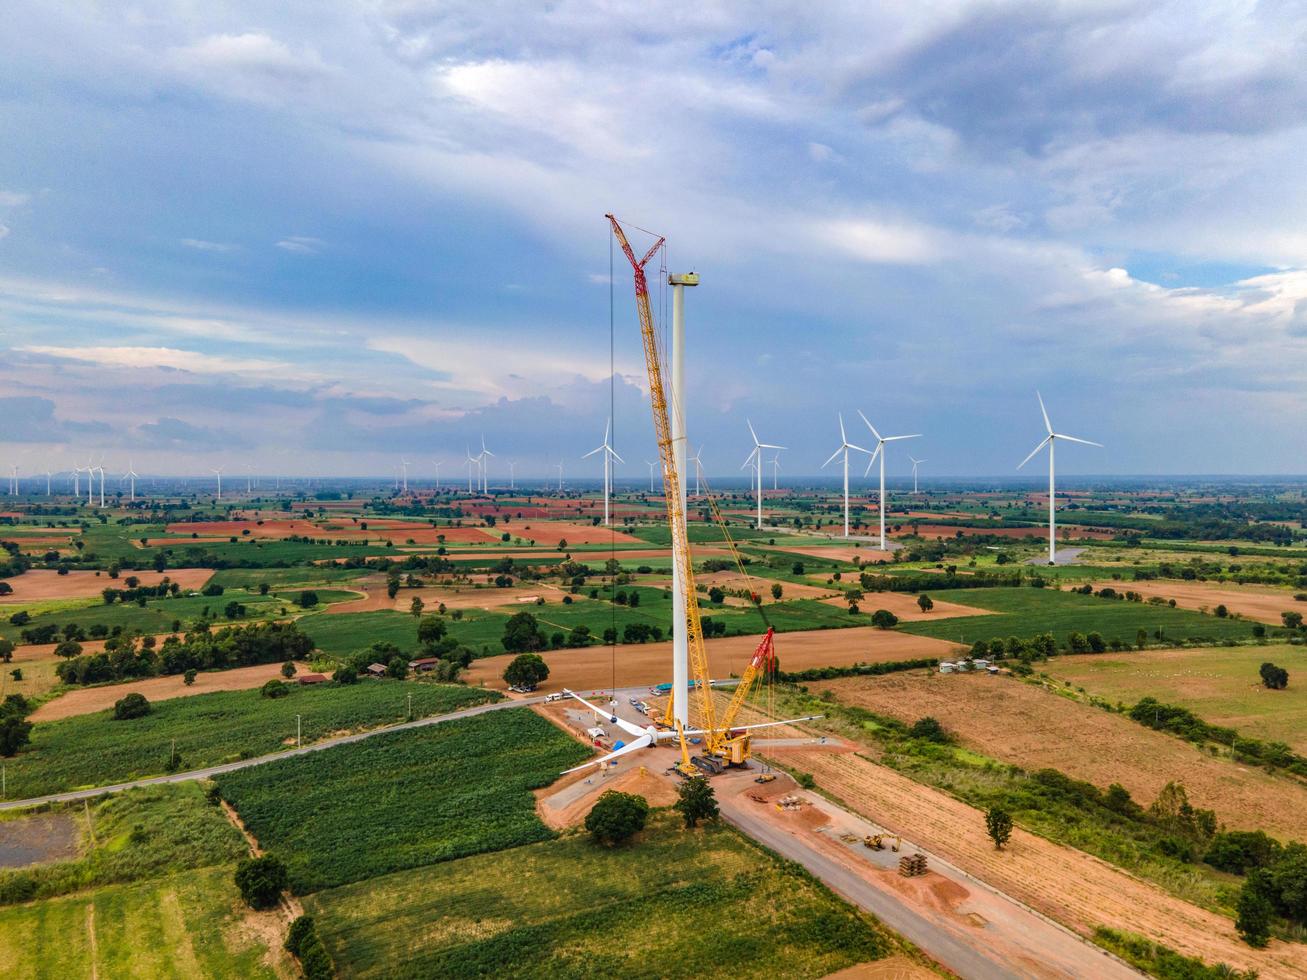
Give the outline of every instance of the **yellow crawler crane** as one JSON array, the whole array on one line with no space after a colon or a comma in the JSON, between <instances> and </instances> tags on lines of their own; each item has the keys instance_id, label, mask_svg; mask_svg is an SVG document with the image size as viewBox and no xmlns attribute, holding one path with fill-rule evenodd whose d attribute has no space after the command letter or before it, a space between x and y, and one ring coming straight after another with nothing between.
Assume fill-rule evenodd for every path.
<instances>
[{"instance_id":1,"label":"yellow crawler crane","mask_svg":"<svg viewBox=\"0 0 1307 980\"><path fill-rule=\"evenodd\" d=\"M691 676L696 696L700 726L705 732L705 746L710 753L717 752L725 734L718 728L711 693L708 667L689 545L685 513L681 505L680 485L681 475L677 469L666 396L662 379L662 361L650 304L645 266L664 244L661 236L641 259L637 258L620 224L612 214L607 214L615 237L633 269L636 301L650 389L651 408L662 468L668 525L671 533L671 552L686 595L687 637ZM684 734L680 737L684 751Z\"/></svg>"}]
</instances>

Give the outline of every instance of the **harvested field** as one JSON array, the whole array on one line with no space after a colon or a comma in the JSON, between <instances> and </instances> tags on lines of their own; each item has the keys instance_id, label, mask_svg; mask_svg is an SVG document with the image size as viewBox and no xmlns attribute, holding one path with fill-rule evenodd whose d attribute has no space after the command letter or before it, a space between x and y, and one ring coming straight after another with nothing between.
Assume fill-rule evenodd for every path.
<instances>
[{"instance_id":1,"label":"harvested field","mask_svg":"<svg viewBox=\"0 0 1307 980\"><path fill-rule=\"evenodd\" d=\"M526 524L514 524L499 531L507 531L517 537L535 541L544 546L554 545L561 540L566 540L569 545L606 544L612 542L625 545L646 545L644 541L614 528L582 524L549 521Z\"/></svg>"},{"instance_id":2,"label":"harvested field","mask_svg":"<svg viewBox=\"0 0 1307 980\"><path fill-rule=\"evenodd\" d=\"M389 607L407 613L413 597L421 597L427 612L433 612L442 603L449 609L479 609L483 610L502 609L516 611L533 608L537 598L544 598L547 603L560 603L564 592L556 584L540 582L527 587L460 589L440 587L402 590Z\"/></svg>"},{"instance_id":3,"label":"harvested field","mask_svg":"<svg viewBox=\"0 0 1307 980\"><path fill-rule=\"evenodd\" d=\"M862 612L871 613L881 609L887 610L905 622L931 620L988 614L988 610L946 601L932 597L933 606L930 612L922 612L915 594L892 592L868 592L859 605ZM842 595L823 600L829 604L842 607L848 603Z\"/></svg>"},{"instance_id":4,"label":"harvested field","mask_svg":"<svg viewBox=\"0 0 1307 980\"><path fill-rule=\"evenodd\" d=\"M115 702L130 693L141 693L151 702L220 691L243 690L258 687L270 679L280 678L281 664L267 664L222 671L199 672L193 685L186 686L181 675L171 675L124 683L74 689L40 706L29 718L35 722L51 721L112 708ZM300 673L312 670L306 663L296 663Z\"/></svg>"},{"instance_id":5,"label":"harvested field","mask_svg":"<svg viewBox=\"0 0 1307 980\"><path fill-rule=\"evenodd\" d=\"M1048 665L1048 672L1058 680L1067 680L1112 703L1132 704L1145 696L1186 707L1207 722L1234 728L1247 737L1283 742L1299 753L1307 753L1307 685L1292 683L1284 690L1268 690L1261 682L1257 670L1264 661L1293 665L1301 659L1301 648L1280 644L1250 647L1142 651L1125 655L1115 654L1058 657Z\"/></svg>"},{"instance_id":6,"label":"harvested field","mask_svg":"<svg viewBox=\"0 0 1307 980\"><path fill-rule=\"evenodd\" d=\"M788 582L781 583L783 588L782 600L773 600L770 590L772 581L755 576L748 578L738 572L722 571L720 572L695 574L695 584L709 588L716 586L726 590L742 590L751 588L768 604L778 601L806 598L823 599L832 595L836 590L829 587ZM671 588L671 578L655 583L662 587ZM740 599L739 602L748 605L748 600Z\"/></svg>"},{"instance_id":7,"label":"harvested field","mask_svg":"<svg viewBox=\"0 0 1307 980\"><path fill-rule=\"evenodd\" d=\"M1307 946L1273 941L1266 950L1253 950L1237 938L1232 921L1177 899L1158 888L1080 851L1059 845L1016 828L1006 849L997 852L984 833L984 813L856 754L800 752L785 755L785 764L812 774L820 788L894 833L901 833L985 882L1086 936L1101 925L1142 934L1185 954L1246 969L1255 968L1268 978L1307 975Z\"/></svg>"},{"instance_id":8,"label":"harvested field","mask_svg":"<svg viewBox=\"0 0 1307 980\"><path fill-rule=\"evenodd\" d=\"M1145 727L1124 716L1062 698L1035 685L1008 678L974 674L946 675L907 672L880 677L852 678L823 682L839 699L910 723L929 714L958 736L965 745L992 758L1032 771L1048 767L1103 788L1117 781L1143 804L1151 803L1170 780L1182 781L1194 805L1215 810L1219 819L1233 829L1263 830L1277 837L1307 841L1307 786L1206 754L1192 744Z\"/></svg>"},{"instance_id":9,"label":"harvested field","mask_svg":"<svg viewBox=\"0 0 1307 980\"><path fill-rule=\"evenodd\" d=\"M842 562L852 564L856 559L863 562L892 561L892 552L879 550L869 544L863 547L842 544L827 546L786 546L779 537L775 550L835 562Z\"/></svg>"},{"instance_id":10,"label":"harvested field","mask_svg":"<svg viewBox=\"0 0 1307 980\"><path fill-rule=\"evenodd\" d=\"M213 570L197 568L168 569L162 573L152 571L125 571L115 580L105 573L76 570L63 575L52 569L35 569L6 580L13 588L13 593L0 598L0 604L17 604L58 599L98 597L105 588L127 589L125 580L129 575L138 578L141 585L155 586L165 577L179 584L183 590L199 589L213 574Z\"/></svg>"},{"instance_id":11,"label":"harvested field","mask_svg":"<svg viewBox=\"0 0 1307 980\"><path fill-rule=\"evenodd\" d=\"M1282 625L1281 612L1296 611L1307 614L1307 603L1297 602L1290 591L1217 583L1151 581L1126 583L1115 581L1093 583L1096 590L1109 586L1118 592L1133 591L1147 597L1158 597L1175 600L1178 607L1197 610L1214 610L1217 605L1225 605L1231 614L1236 613L1248 619L1277 626Z\"/></svg>"},{"instance_id":12,"label":"harvested field","mask_svg":"<svg viewBox=\"0 0 1307 980\"><path fill-rule=\"evenodd\" d=\"M415 543L436 545L442 542L489 543L497 541L501 532L489 528L444 526L432 528L430 524L383 519L369 519L356 523L342 519L311 521L296 519L272 519L261 522L253 520L209 522L181 522L168 525L168 534L189 537L196 534L200 540L224 540L233 536L279 540L294 536L320 539L361 541L374 540L390 540L399 545L411 538ZM159 543L176 545L177 540L164 538Z\"/></svg>"},{"instance_id":13,"label":"harvested field","mask_svg":"<svg viewBox=\"0 0 1307 980\"><path fill-rule=\"evenodd\" d=\"M919 523L914 525L904 523L894 533L900 536L916 533L925 538L952 538L960 534L965 537L979 535L994 536L1017 539L1033 537L1046 541L1047 527L961 527L950 525ZM1106 529L1083 526L1058 524L1059 534L1079 539L1113 539L1118 532Z\"/></svg>"},{"instance_id":14,"label":"harvested field","mask_svg":"<svg viewBox=\"0 0 1307 980\"><path fill-rule=\"evenodd\" d=\"M793 671L822 666L842 666L860 662L878 662L953 657L963 648L949 642L867 627L832 630L818 630L778 633L775 638L775 649L783 670ZM542 653L551 670L549 679L539 687L541 692L558 691L565 687L580 690L603 688L614 684L613 663L609 647L595 647ZM616 686L664 683L671 680L671 646L665 643L619 645L616 649ZM740 673L757 647L759 636L739 636L709 640L706 646L714 679ZM465 675L469 684L504 690L502 674L513 657L507 654L475 660Z\"/></svg>"}]
</instances>

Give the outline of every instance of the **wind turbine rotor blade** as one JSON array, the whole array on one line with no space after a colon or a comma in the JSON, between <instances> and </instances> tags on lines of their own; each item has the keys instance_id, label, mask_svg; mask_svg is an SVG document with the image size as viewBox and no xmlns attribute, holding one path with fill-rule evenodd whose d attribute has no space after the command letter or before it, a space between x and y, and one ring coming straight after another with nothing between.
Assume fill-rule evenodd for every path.
<instances>
[{"instance_id":1,"label":"wind turbine rotor blade","mask_svg":"<svg viewBox=\"0 0 1307 980\"><path fill-rule=\"evenodd\" d=\"M1053 433L1055 438L1068 441L1096 447L1101 448L1105 448L1102 444L1072 436Z\"/></svg>"},{"instance_id":2,"label":"wind turbine rotor blade","mask_svg":"<svg viewBox=\"0 0 1307 980\"><path fill-rule=\"evenodd\" d=\"M881 446L878 442L877 448L870 454L868 465L864 473L864 477L869 475L875 462L881 451Z\"/></svg>"},{"instance_id":3,"label":"wind turbine rotor blade","mask_svg":"<svg viewBox=\"0 0 1307 980\"><path fill-rule=\"evenodd\" d=\"M885 437L881 440L882 442L897 441L922 437L921 434L912 434L908 435L902 435Z\"/></svg>"},{"instance_id":4,"label":"wind turbine rotor blade","mask_svg":"<svg viewBox=\"0 0 1307 980\"><path fill-rule=\"evenodd\" d=\"M645 732L639 737L628 743L624 744L621 748L576 767L563 771L563 775L583 770L592 766L605 764L623 756L648 747L654 743L654 737L651 733Z\"/></svg>"},{"instance_id":5,"label":"wind turbine rotor blade","mask_svg":"<svg viewBox=\"0 0 1307 980\"><path fill-rule=\"evenodd\" d=\"M614 724L629 734L639 736L645 734L646 730L617 716L612 712L598 706L565 688L563 693L578 701L597 715Z\"/></svg>"},{"instance_id":6,"label":"wind turbine rotor blade","mask_svg":"<svg viewBox=\"0 0 1307 980\"><path fill-rule=\"evenodd\" d=\"M840 456L841 453L847 448L843 445L838 449L823 463L821 468L824 468Z\"/></svg>"},{"instance_id":7,"label":"wind turbine rotor blade","mask_svg":"<svg viewBox=\"0 0 1307 980\"><path fill-rule=\"evenodd\" d=\"M1018 466L1017 469L1021 469L1027 463L1044 448L1044 446L1050 443L1053 438L1051 434L1044 438Z\"/></svg>"},{"instance_id":8,"label":"wind turbine rotor blade","mask_svg":"<svg viewBox=\"0 0 1307 980\"><path fill-rule=\"evenodd\" d=\"M752 425L750 420L746 419L746 423L748 427L755 446L759 445L759 441L755 431Z\"/></svg>"},{"instance_id":9,"label":"wind turbine rotor blade","mask_svg":"<svg viewBox=\"0 0 1307 980\"><path fill-rule=\"evenodd\" d=\"M878 441L883 441L879 433L862 412L858 409L858 413L870 431L871 431Z\"/></svg>"},{"instance_id":10,"label":"wind turbine rotor blade","mask_svg":"<svg viewBox=\"0 0 1307 980\"><path fill-rule=\"evenodd\" d=\"M616 451L609 447L608 451L611 455L615 459L620 462L625 463L625 461Z\"/></svg>"},{"instance_id":11,"label":"wind turbine rotor blade","mask_svg":"<svg viewBox=\"0 0 1307 980\"><path fill-rule=\"evenodd\" d=\"M854 450L861 452L870 454L872 452L862 447L850 443L846 443L845 447L849 449Z\"/></svg>"},{"instance_id":12,"label":"wind turbine rotor blade","mask_svg":"<svg viewBox=\"0 0 1307 980\"><path fill-rule=\"evenodd\" d=\"M1053 431L1046 408L1042 400L1042 394L1037 390L1037 398L1039 402L1042 416L1046 426L1047 432L1052 435Z\"/></svg>"},{"instance_id":13,"label":"wind turbine rotor blade","mask_svg":"<svg viewBox=\"0 0 1307 980\"><path fill-rule=\"evenodd\" d=\"M606 449L606 446L601 446L585 454L581 457L582 459L587 458L596 454Z\"/></svg>"},{"instance_id":14,"label":"wind turbine rotor blade","mask_svg":"<svg viewBox=\"0 0 1307 980\"><path fill-rule=\"evenodd\" d=\"M847 444L847 438L841 412L838 416L839 420L839 424L841 435L841 440L842 444Z\"/></svg>"}]
</instances>

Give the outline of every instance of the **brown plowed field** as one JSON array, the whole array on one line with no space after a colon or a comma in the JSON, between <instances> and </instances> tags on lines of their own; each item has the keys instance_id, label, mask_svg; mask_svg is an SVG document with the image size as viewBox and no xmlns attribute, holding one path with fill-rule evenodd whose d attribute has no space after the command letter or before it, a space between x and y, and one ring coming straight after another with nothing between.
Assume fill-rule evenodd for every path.
<instances>
[{"instance_id":1,"label":"brown plowed field","mask_svg":"<svg viewBox=\"0 0 1307 980\"><path fill-rule=\"evenodd\" d=\"M782 539L778 539L777 550L790 554L797 554L829 561L852 563L857 559L863 562L892 561L892 552L879 550L868 545L858 548L844 544L833 544L829 546L784 546Z\"/></svg>"},{"instance_id":2,"label":"brown plowed field","mask_svg":"<svg viewBox=\"0 0 1307 980\"><path fill-rule=\"evenodd\" d=\"M785 755L784 763L812 774L821 789L892 832L904 835L990 885L1087 936L1100 925L1142 934L1185 954L1246 969L1255 967L1263 977L1299 977L1307 975L1307 946L1273 941L1266 950L1253 950L1237 938L1232 921L1179 900L1156 887L1080 851L1059 845L1016 828L1006 849L997 852L986 836L984 813L853 753L796 752Z\"/></svg>"},{"instance_id":3,"label":"brown plowed field","mask_svg":"<svg viewBox=\"0 0 1307 980\"><path fill-rule=\"evenodd\" d=\"M1294 781L1207 755L1191 744L1145 727L1124 716L1063 698L1034 685L1009 678L975 674L945 675L907 672L882 677L852 678L823 682L823 689L833 690L840 700L909 722L930 715L959 736L965 745L988 756L1032 771L1050 767L1102 788L1120 782L1140 804L1150 804L1169 780L1182 781L1193 805L1215 810L1219 819L1233 829L1263 830L1281 839L1307 840L1307 788Z\"/></svg>"},{"instance_id":4,"label":"brown plowed field","mask_svg":"<svg viewBox=\"0 0 1307 980\"><path fill-rule=\"evenodd\" d=\"M611 542L624 545L646 545L645 541L621 531L614 527L608 528L593 525L550 521L546 522L537 521L529 524L514 523L505 529L515 536L534 541L543 546L552 546L564 539L571 545L607 544Z\"/></svg>"},{"instance_id":5,"label":"brown plowed field","mask_svg":"<svg viewBox=\"0 0 1307 980\"><path fill-rule=\"evenodd\" d=\"M781 633L775 636L775 650L783 670L794 671L823 666L843 666L861 662L878 662L930 658L948 659L965 648L946 641L868 627ZM538 689L543 693L568 688L582 690L603 688L613 684L613 661L609 646L594 647L541 653L551 669L550 678ZM667 643L620 645L616 648L616 686L665 683L671 680L671 645ZM745 636L714 639L706 643L712 678L726 678L732 673L739 674L755 651L760 637ZM474 660L466 675L467 683L504 690L503 672L514 656L508 654Z\"/></svg>"},{"instance_id":6,"label":"brown plowed field","mask_svg":"<svg viewBox=\"0 0 1307 980\"><path fill-rule=\"evenodd\" d=\"M888 610L904 622L982 615L987 614L991 611L932 598L934 608L929 612L922 612L917 603L917 597L911 594L892 592L867 592L859 605L862 612L869 613L882 609ZM848 602L842 595L822 601L843 608Z\"/></svg>"},{"instance_id":7,"label":"brown plowed field","mask_svg":"<svg viewBox=\"0 0 1307 980\"><path fill-rule=\"evenodd\" d=\"M465 526L433 527L429 525L384 519L370 519L359 524L339 519L316 522L294 519L264 520L261 525L255 521L187 522L170 524L167 529L169 534L188 536L195 533L201 539L227 539L231 536L280 540L293 536L335 540L390 540L398 545L411 539L416 543L436 545L442 542L495 543L502 532L495 529ZM161 544L177 545L177 540L158 539ZM362 523L369 525L364 530Z\"/></svg>"},{"instance_id":8,"label":"brown plowed field","mask_svg":"<svg viewBox=\"0 0 1307 980\"><path fill-rule=\"evenodd\" d=\"M197 673L194 685L186 686L181 675L169 675L120 684L74 689L40 706L29 718L35 722L50 721L112 708L115 702L129 693L138 692L151 701L223 691L242 690L258 687L270 679L280 678L281 664L267 664L229 670ZM296 663L300 674L312 670L307 664Z\"/></svg>"},{"instance_id":9,"label":"brown plowed field","mask_svg":"<svg viewBox=\"0 0 1307 980\"><path fill-rule=\"evenodd\" d=\"M1281 612L1298 611L1307 615L1307 603L1297 602L1289 591L1232 585L1225 583L1172 582L1095 582L1094 589L1110 587L1118 592L1135 591L1148 598L1156 596L1166 599L1175 599L1177 606L1189 609L1214 608L1223 603L1231 613L1237 613L1248 619L1278 626L1282 625Z\"/></svg>"},{"instance_id":10,"label":"brown plowed field","mask_svg":"<svg viewBox=\"0 0 1307 980\"><path fill-rule=\"evenodd\" d=\"M125 580L129 575L140 579L140 585L155 586L166 577L186 590L199 589L213 574L213 569L189 569L170 569L162 573L152 571L125 571L116 579L110 578L109 574L75 570L61 576L54 570L41 569L33 570L6 580L13 588L13 593L0 598L0 604L10 604L69 598L82 598L98 596L106 588L127 589Z\"/></svg>"}]
</instances>

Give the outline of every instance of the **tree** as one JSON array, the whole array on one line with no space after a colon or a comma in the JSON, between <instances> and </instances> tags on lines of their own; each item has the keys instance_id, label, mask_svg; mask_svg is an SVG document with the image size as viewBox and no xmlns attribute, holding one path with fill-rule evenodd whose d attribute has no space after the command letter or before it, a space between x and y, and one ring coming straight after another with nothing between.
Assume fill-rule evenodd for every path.
<instances>
[{"instance_id":1,"label":"tree","mask_svg":"<svg viewBox=\"0 0 1307 980\"><path fill-rule=\"evenodd\" d=\"M725 595L724 591L720 587L714 586L709 589L708 594L709 600L714 604L720 604L724 601Z\"/></svg>"},{"instance_id":2,"label":"tree","mask_svg":"<svg viewBox=\"0 0 1307 980\"><path fill-rule=\"evenodd\" d=\"M882 609L878 609L872 615L872 624L879 629L886 630L892 629L898 622L898 617L888 610Z\"/></svg>"},{"instance_id":3,"label":"tree","mask_svg":"<svg viewBox=\"0 0 1307 980\"><path fill-rule=\"evenodd\" d=\"M347 664L337 669L332 676L333 681L339 685L349 685L358 683L359 676L357 670L351 665Z\"/></svg>"},{"instance_id":4,"label":"tree","mask_svg":"<svg viewBox=\"0 0 1307 980\"><path fill-rule=\"evenodd\" d=\"M947 744L952 741L952 737L938 720L930 716L925 716L916 721L908 730L908 736L942 744Z\"/></svg>"},{"instance_id":5,"label":"tree","mask_svg":"<svg viewBox=\"0 0 1307 980\"><path fill-rule=\"evenodd\" d=\"M1258 948L1265 947L1269 939L1271 919L1273 910L1271 903L1265 894L1266 884L1264 872L1254 871L1245 882L1240 891L1236 907L1236 929L1241 938L1249 945Z\"/></svg>"},{"instance_id":6,"label":"tree","mask_svg":"<svg viewBox=\"0 0 1307 980\"><path fill-rule=\"evenodd\" d=\"M274 678L269 680L261 687L260 692L262 697L273 699L285 697L289 695L291 689L282 681Z\"/></svg>"},{"instance_id":7,"label":"tree","mask_svg":"<svg viewBox=\"0 0 1307 980\"><path fill-rule=\"evenodd\" d=\"M318 604L318 596L316 592L311 590L305 590L300 593L297 601L300 606L306 609L314 607Z\"/></svg>"},{"instance_id":8,"label":"tree","mask_svg":"<svg viewBox=\"0 0 1307 980\"><path fill-rule=\"evenodd\" d=\"M0 756L11 757L30 741L30 733L34 725L19 714L6 713L0 716Z\"/></svg>"},{"instance_id":9,"label":"tree","mask_svg":"<svg viewBox=\"0 0 1307 980\"><path fill-rule=\"evenodd\" d=\"M261 582L258 587L259 594L266 597L270 590L270 586L268 582Z\"/></svg>"},{"instance_id":10,"label":"tree","mask_svg":"<svg viewBox=\"0 0 1307 980\"><path fill-rule=\"evenodd\" d=\"M521 612L511 616L505 625L502 644L506 651L516 653L537 651L547 648L547 638L539 626L535 617L527 612Z\"/></svg>"},{"instance_id":11,"label":"tree","mask_svg":"<svg viewBox=\"0 0 1307 980\"><path fill-rule=\"evenodd\" d=\"M400 588L400 580L396 577L388 578L387 585L387 594L390 599L394 599L396 596Z\"/></svg>"},{"instance_id":12,"label":"tree","mask_svg":"<svg viewBox=\"0 0 1307 980\"><path fill-rule=\"evenodd\" d=\"M1295 611L1291 611L1282 613L1282 622L1285 627L1291 629L1297 629L1301 627L1303 623L1303 613Z\"/></svg>"},{"instance_id":13,"label":"tree","mask_svg":"<svg viewBox=\"0 0 1307 980\"><path fill-rule=\"evenodd\" d=\"M645 827L650 807L646 799L638 795L609 790L601 795L585 819L585 826L596 842L609 846L625 842Z\"/></svg>"},{"instance_id":14,"label":"tree","mask_svg":"<svg viewBox=\"0 0 1307 980\"><path fill-rule=\"evenodd\" d=\"M141 693L133 692L114 702L114 720L128 720L142 717L150 713L151 707L150 703Z\"/></svg>"},{"instance_id":15,"label":"tree","mask_svg":"<svg viewBox=\"0 0 1307 980\"><path fill-rule=\"evenodd\" d=\"M1266 688L1274 690L1281 690L1287 687L1289 676L1287 670L1268 662L1262 664L1259 671L1263 683Z\"/></svg>"},{"instance_id":16,"label":"tree","mask_svg":"<svg viewBox=\"0 0 1307 980\"><path fill-rule=\"evenodd\" d=\"M921 611L924 613L930 612L933 608L933 602L929 596L925 594L920 594L917 599L917 603Z\"/></svg>"},{"instance_id":17,"label":"tree","mask_svg":"<svg viewBox=\"0 0 1307 980\"><path fill-rule=\"evenodd\" d=\"M266 909L275 906L288 884L288 875L286 867L282 861L274 856L266 855L245 859L238 864L235 874L235 882L247 904L256 909Z\"/></svg>"},{"instance_id":18,"label":"tree","mask_svg":"<svg viewBox=\"0 0 1307 980\"><path fill-rule=\"evenodd\" d=\"M0 638L0 659L5 663L11 663L15 645L11 640L4 638Z\"/></svg>"},{"instance_id":19,"label":"tree","mask_svg":"<svg viewBox=\"0 0 1307 980\"><path fill-rule=\"evenodd\" d=\"M419 596L414 596L410 604L410 614L416 618L420 618L426 603Z\"/></svg>"},{"instance_id":20,"label":"tree","mask_svg":"<svg viewBox=\"0 0 1307 980\"><path fill-rule=\"evenodd\" d=\"M408 663L402 656L395 656L388 662L386 670L387 675L395 679L405 679L408 673Z\"/></svg>"},{"instance_id":21,"label":"tree","mask_svg":"<svg viewBox=\"0 0 1307 980\"><path fill-rule=\"evenodd\" d=\"M433 616L420 619L417 630L417 639L425 645L435 644L444 638L448 630L447 624L443 620Z\"/></svg>"},{"instance_id":22,"label":"tree","mask_svg":"<svg viewBox=\"0 0 1307 980\"><path fill-rule=\"evenodd\" d=\"M196 669L190 668L185 671L183 676L184 686L190 686L194 684L197 674Z\"/></svg>"},{"instance_id":23,"label":"tree","mask_svg":"<svg viewBox=\"0 0 1307 980\"><path fill-rule=\"evenodd\" d=\"M282 676L288 680L294 677L297 671L293 661L288 660L281 665L280 672Z\"/></svg>"},{"instance_id":24,"label":"tree","mask_svg":"<svg viewBox=\"0 0 1307 980\"><path fill-rule=\"evenodd\" d=\"M783 592L783 586L779 583L773 583L770 590L773 599L778 601L782 598Z\"/></svg>"},{"instance_id":25,"label":"tree","mask_svg":"<svg viewBox=\"0 0 1307 980\"><path fill-rule=\"evenodd\" d=\"M66 659L70 659L80 655L83 649L79 643L71 640L67 640L58 644L54 650L55 655Z\"/></svg>"},{"instance_id":26,"label":"tree","mask_svg":"<svg viewBox=\"0 0 1307 980\"><path fill-rule=\"evenodd\" d=\"M705 776L694 776L682 781L678 788L678 799L673 807L684 817L686 828L694 828L700 820L716 820L720 814L714 791Z\"/></svg>"},{"instance_id":27,"label":"tree","mask_svg":"<svg viewBox=\"0 0 1307 980\"><path fill-rule=\"evenodd\" d=\"M994 843L996 849L1001 849L1010 840L1013 824L1011 816L1006 810L996 806L989 809L986 814L986 827L988 835Z\"/></svg>"},{"instance_id":28,"label":"tree","mask_svg":"<svg viewBox=\"0 0 1307 980\"><path fill-rule=\"evenodd\" d=\"M523 653L513 659L504 672L503 678L510 686L521 687L532 690L549 677L550 672L547 663L536 653Z\"/></svg>"}]
</instances>

